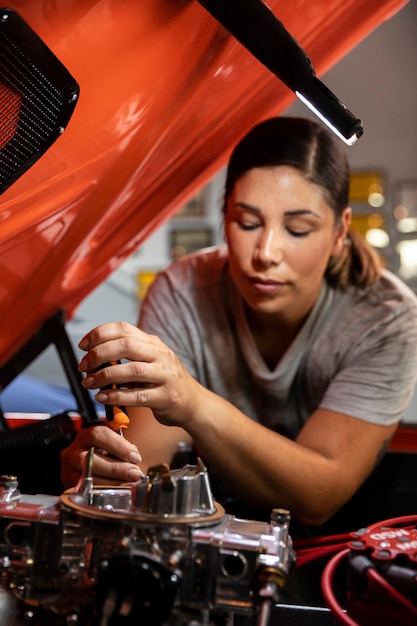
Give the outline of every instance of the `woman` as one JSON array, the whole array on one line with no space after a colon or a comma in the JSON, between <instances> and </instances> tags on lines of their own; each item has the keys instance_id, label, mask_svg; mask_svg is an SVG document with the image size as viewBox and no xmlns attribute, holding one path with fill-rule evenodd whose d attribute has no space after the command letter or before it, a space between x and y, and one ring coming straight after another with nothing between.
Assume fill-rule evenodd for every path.
<instances>
[{"instance_id":1,"label":"woman","mask_svg":"<svg viewBox=\"0 0 417 626\"><path fill-rule=\"evenodd\" d=\"M129 407L130 425L124 440L104 426L82 431L62 456L64 485L72 486L79 476L86 451L91 445L107 450L112 456L95 455L94 471L97 482L138 480L141 469L163 462L171 463L180 443L193 444L217 480L245 503L268 512L275 506L289 508L293 519L308 525L321 525L353 495L381 458L411 398L417 373L417 297L393 275L382 269L375 252L349 230L352 210L348 207L349 169L343 146L318 123L298 118L274 118L256 125L235 148L228 167L224 206L225 246L198 252L175 263L155 280L142 307L138 328L126 323L105 324L91 331L79 344L86 353L80 364L88 390L119 382L124 388L97 392L99 402ZM123 363L96 371L101 364L120 359Z\"/></svg>"}]
</instances>

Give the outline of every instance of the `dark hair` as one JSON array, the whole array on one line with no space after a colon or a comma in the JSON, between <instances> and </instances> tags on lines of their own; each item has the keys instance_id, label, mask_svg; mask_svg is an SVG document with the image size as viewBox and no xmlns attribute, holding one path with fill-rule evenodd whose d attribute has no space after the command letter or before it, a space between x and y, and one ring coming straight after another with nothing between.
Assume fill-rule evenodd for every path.
<instances>
[{"instance_id":1,"label":"dark hair","mask_svg":"<svg viewBox=\"0 0 417 626\"><path fill-rule=\"evenodd\" d=\"M346 152L342 143L322 125L306 118L286 117L278 117L266 120L258 124L249 131L234 148L228 164L225 188L224 208L238 178L250 169L261 167L287 165L297 168L308 181L320 186L325 194L326 202L334 211L336 221L340 220L349 200L350 170ZM326 279L334 286L344 288L351 284L363 287L375 282L380 276L381 262L377 254L358 233L350 231L342 255L330 259L326 272Z\"/></svg>"}]
</instances>

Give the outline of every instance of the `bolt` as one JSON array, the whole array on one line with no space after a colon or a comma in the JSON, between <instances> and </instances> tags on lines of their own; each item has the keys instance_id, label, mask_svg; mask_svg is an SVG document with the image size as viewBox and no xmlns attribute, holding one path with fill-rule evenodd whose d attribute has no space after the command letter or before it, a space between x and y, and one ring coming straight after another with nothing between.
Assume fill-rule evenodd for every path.
<instances>
[{"instance_id":1,"label":"bolt","mask_svg":"<svg viewBox=\"0 0 417 626\"><path fill-rule=\"evenodd\" d=\"M33 620L35 616L35 612L29 609L24 612L24 620L27 621L31 621Z\"/></svg>"}]
</instances>

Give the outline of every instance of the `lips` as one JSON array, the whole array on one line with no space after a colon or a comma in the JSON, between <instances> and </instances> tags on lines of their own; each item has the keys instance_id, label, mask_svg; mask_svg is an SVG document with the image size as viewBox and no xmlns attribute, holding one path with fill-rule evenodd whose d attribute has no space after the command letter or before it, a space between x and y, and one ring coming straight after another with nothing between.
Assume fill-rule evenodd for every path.
<instances>
[{"instance_id":1,"label":"lips","mask_svg":"<svg viewBox=\"0 0 417 626\"><path fill-rule=\"evenodd\" d=\"M249 281L252 285L255 290L261 293L267 294L278 291L285 287L287 283L279 281L257 277L249 277Z\"/></svg>"},{"instance_id":2,"label":"lips","mask_svg":"<svg viewBox=\"0 0 417 626\"><path fill-rule=\"evenodd\" d=\"M269 285L273 285L280 286L285 284L285 282L281 281L280 281L258 277L248 277L250 282L254 284Z\"/></svg>"}]
</instances>

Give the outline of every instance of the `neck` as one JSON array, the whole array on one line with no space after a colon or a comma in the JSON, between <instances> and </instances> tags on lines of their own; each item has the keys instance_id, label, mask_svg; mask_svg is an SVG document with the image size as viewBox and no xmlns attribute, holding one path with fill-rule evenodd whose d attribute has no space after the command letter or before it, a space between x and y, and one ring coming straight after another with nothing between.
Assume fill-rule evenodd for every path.
<instances>
[{"instance_id":1,"label":"neck","mask_svg":"<svg viewBox=\"0 0 417 626\"><path fill-rule=\"evenodd\" d=\"M291 318L278 314L264 314L256 312L246 307L246 314L249 326L253 333L282 333L290 336L295 337L308 316L309 312L296 318L291 317Z\"/></svg>"},{"instance_id":2,"label":"neck","mask_svg":"<svg viewBox=\"0 0 417 626\"><path fill-rule=\"evenodd\" d=\"M261 315L249 310L246 311L248 323L259 352L269 369L273 370L282 358L294 340L302 326L307 316L294 320L288 320L281 316Z\"/></svg>"}]
</instances>

